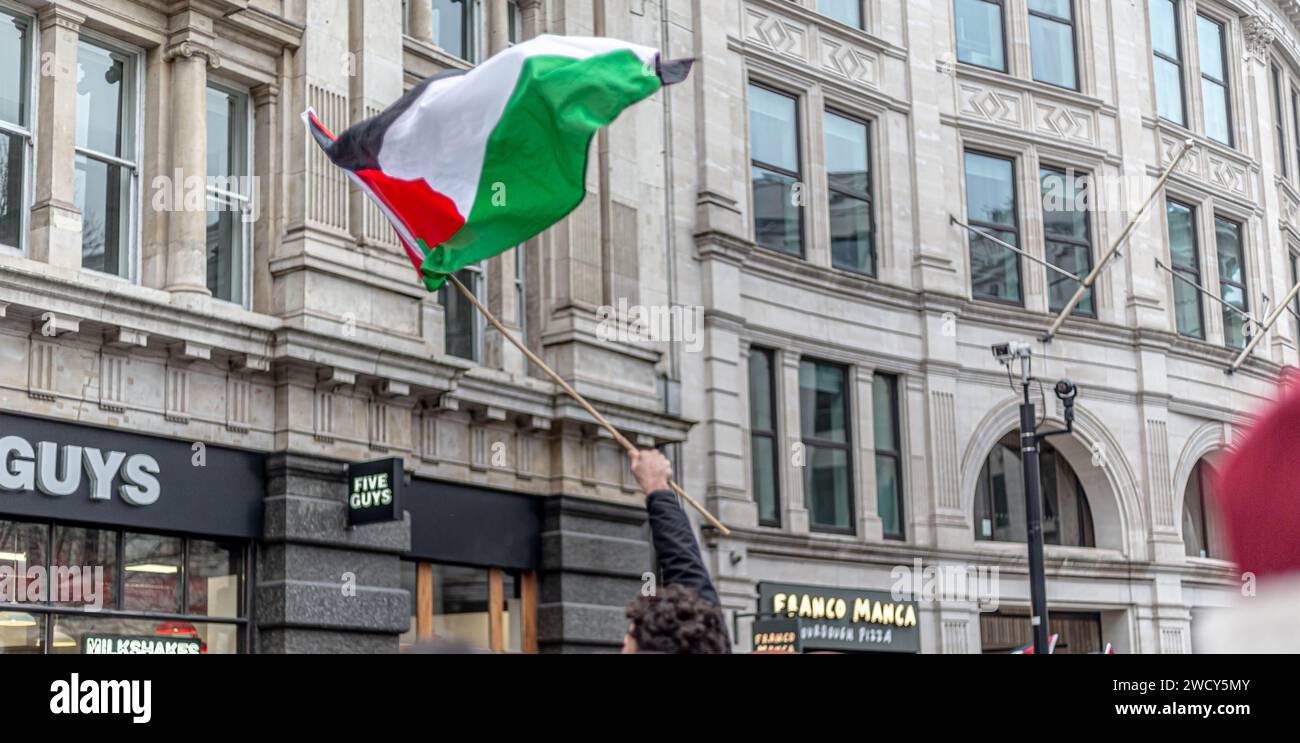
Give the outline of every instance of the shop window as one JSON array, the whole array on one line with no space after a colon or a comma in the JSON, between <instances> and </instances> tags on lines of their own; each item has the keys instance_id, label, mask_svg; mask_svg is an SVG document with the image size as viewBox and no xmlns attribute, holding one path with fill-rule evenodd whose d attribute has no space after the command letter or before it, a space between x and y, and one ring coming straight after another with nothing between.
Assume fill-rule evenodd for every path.
<instances>
[{"instance_id":1,"label":"shop window","mask_svg":"<svg viewBox=\"0 0 1300 743\"><path fill-rule=\"evenodd\" d=\"M1028 0L1029 26L1033 76L1035 80L1067 89L1078 90L1078 85L1075 54L1075 25L1073 0Z\"/></svg>"},{"instance_id":2,"label":"shop window","mask_svg":"<svg viewBox=\"0 0 1300 743\"><path fill-rule=\"evenodd\" d=\"M11 14L0 7L0 251L21 252L26 238L27 186L30 169L32 140L31 113L31 96L33 77L31 60L34 32L30 20Z\"/></svg>"},{"instance_id":3,"label":"shop window","mask_svg":"<svg viewBox=\"0 0 1300 743\"><path fill-rule=\"evenodd\" d=\"M473 651L517 653L537 653L536 616L536 574L532 572L516 572L495 568L466 567L426 562L404 561L402 572L403 586L411 596L409 630L400 637L402 651L410 651L426 646L454 652Z\"/></svg>"},{"instance_id":4,"label":"shop window","mask_svg":"<svg viewBox=\"0 0 1300 743\"><path fill-rule=\"evenodd\" d=\"M870 161L870 129L867 123L827 111L824 116L826 170L828 179L832 262L835 267L870 275L876 274L873 235L873 215Z\"/></svg>"},{"instance_id":5,"label":"shop window","mask_svg":"<svg viewBox=\"0 0 1300 743\"><path fill-rule=\"evenodd\" d=\"M124 278L132 278L133 208L138 170L136 139L136 57L83 39L78 46L77 75L75 206L82 212L82 263L84 268Z\"/></svg>"},{"instance_id":6,"label":"shop window","mask_svg":"<svg viewBox=\"0 0 1300 743\"><path fill-rule=\"evenodd\" d=\"M1003 0L955 0L955 17L958 61L1003 72L1007 71L1003 33Z\"/></svg>"},{"instance_id":7,"label":"shop window","mask_svg":"<svg viewBox=\"0 0 1300 743\"><path fill-rule=\"evenodd\" d=\"M803 193L796 98L751 83L748 88L752 186L754 203L755 241L761 246L796 256L803 255L803 204L807 194Z\"/></svg>"},{"instance_id":8,"label":"shop window","mask_svg":"<svg viewBox=\"0 0 1300 743\"><path fill-rule=\"evenodd\" d=\"M1049 608L1048 615L1049 636L1055 634L1059 636L1053 654L1085 654L1102 652L1104 647L1100 612L1057 612ZM982 652L989 654L1003 654L1032 645L1033 636L1029 613L1023 610L1003 609L996 612L980 614Z\"/></svg>"},{"instance_id":9,"label":"shop window","mask_svg":"<svg viewBox=\"0 0 1300 743\"><path fill-rule=\"evenodd\" d=\"M848 533L854 532L854 520L848 378L848 368L838 365L804 360L800 366L800 404L805 498L813 530Z\"/></svg>"},{"instance_id":10,"label":"shop window","mask_svg":"<svg viewBox=\"0 0 1300 743\"><path fill-rule=\"evenodd\" d=\"M967 214L969 224L981 235L986 235L1020 249L1017 204L1014 177L1014 162L1008 158L969 151L965 155ZM970 250L972 293L975 299L1022 304L1020 256L1005 246L983 236L970 235Z\"/></svg>"},{"instance_id":11,"label":"shop window","mask_svg":"<svg viewBox=\"0 0 1300 743\"><path fill-rule=\"evenodd\" d=\"M779 452L780 448L777 426L777 402L773 351L751 347L748 362L748 380L749 388L752 490L758 510L759 523L766 526L780 526Z\"/></svg>"},{"instance_id":12,"label":"shop window","mask_svg":"<svg viewBox=\"0 0 1300 743\"><path fill-rule=\"evenodd\" d=\"M249 176L251 152L249 95L217 85L209 85L206 96L207 156L207 286L215 298L245 306L248 300L249 268L253 221L251 183Z\"/></svg>"},{"instance_id":13,"label":"shop window","mask_svg":"<svg viewBox=\"0 0 1300 743\"><path fill-rule=\"evenodd\" d=\"M0 632L0 653L81 653L97 638L178 642L200 653L231 654L247 650L247 544L36 522L0 521Z\"/></svg>"},{"instance_id":14,"label":"shop window","mask_svg":"<svg viewBox=\"0 0 1300 743\"><path fill-rule=\"evenodd\" d=\"M1026 542L1027 538L1023 468L1020 455L1020 433L1016 431L1007 435L993 448L985 462L977 482L975 519L976 539L986 541ZM1040 454L1040 491L1042 498L1042 524L1045 544L1085 547L1095 547L1093 520L1086 493L1073 468L1049 443L1043 442Z\"/></svg>"},{"instance_id":15,"label":"shop window","mask_svg":"<svg viewBox=\"0 0 1300 743\"><path fill-rule=\"evenodd\" d=\"M1043 217L1046 258L1049 263L1077 277L1079 282L1054 271L1048 271L1049 308L1054 314L1063 310L1077 292L1083 279L1092 272L1093 266L1089 210L1080 193L1079 185L1087 175L1065 170L1044 167L1040 171L1043 199ZM1093 292L1090 288L1073 312L1078 316L1096 317Z\"/></svg>"}]
</instances>

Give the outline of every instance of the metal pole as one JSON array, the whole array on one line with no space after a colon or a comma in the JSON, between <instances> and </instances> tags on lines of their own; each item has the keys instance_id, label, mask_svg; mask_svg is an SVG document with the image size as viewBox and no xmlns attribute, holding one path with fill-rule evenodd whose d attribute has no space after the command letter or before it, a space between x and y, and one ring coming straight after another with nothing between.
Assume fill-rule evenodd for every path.
<instances>
[{"instance_id":1,"label":"metal pole","mask_svg":"<svg viewBox=\"0 0 1300 743\"><path fill-rule=\"evenodd\" d=\"M1154 202L1166 183L1170 178L1179 164L1195 144L1194 140L1190 138L1184 142L1183 149L1165 170L1147 200L1129 222L1125 229L1112 245L1082 284L1074 296L1059 314L1047 332L1040 340L1045 343L1050 342L1098 279L1104 269L1135 230L1139 222Z\"/></svg>"},{"instance_id":2,"label":"metal pole","mask_svg":"<svg viewBox=\"0 0 1300 743\"><path fill-rule=\"evenodd\" d=\"M1022 359L1022 374L1023 402L1020 408L1021 454L1026 507L1028 552L1031 598L1031 622L1034 640L1035 654L1048 654L1048 610L1046 601L1044 551L1042 523L1039 463L1039 440L1036 430L1037 423L1035 407L1030 397L1029 359Z\"/></svg>"}]
</instances>

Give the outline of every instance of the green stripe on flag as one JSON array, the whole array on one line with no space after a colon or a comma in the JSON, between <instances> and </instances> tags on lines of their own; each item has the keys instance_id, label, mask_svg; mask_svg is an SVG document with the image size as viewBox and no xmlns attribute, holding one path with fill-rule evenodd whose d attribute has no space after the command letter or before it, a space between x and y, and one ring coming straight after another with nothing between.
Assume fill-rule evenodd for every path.
<instances>
[{"instance_id":1,"label":"green stripe on flag","mask_svg":"<svg viewBox=\"0 0 1300 743\"><path fill-rule=\"evenodd\" d=\"M447 242L431 251L422 243L426 256L421 271L429 291L440 289L449 274L517 246L555 224L577 208L586 194L585 177L592 136L601 128L611 123L625 108L655 93L662 86L656 70L627 49L582 59L541 55L526 60L521 70L519 83L488 140L475 203L465 226Z\"/></svg>"}]
</instances>

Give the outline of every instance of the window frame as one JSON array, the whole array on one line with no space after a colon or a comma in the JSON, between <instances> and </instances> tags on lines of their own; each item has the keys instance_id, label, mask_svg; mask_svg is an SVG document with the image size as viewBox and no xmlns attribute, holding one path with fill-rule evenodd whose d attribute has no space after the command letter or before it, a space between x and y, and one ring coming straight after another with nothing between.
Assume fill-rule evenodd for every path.
<instances>
[{"instance_id":1,"label":"window frame","mask_svg":"<svg viewBox=\"0 0 1300 743\"><path fill-rule=\"evenodd\" d=\"M816 367L835 367L843 373L843 413L845 424L845 439L843 443L811 438L803 431L802 421L805 413L800 410L800 441L804 449L804 464L802 468L806 474L811 466L811 453L814 448L841 450L845 451L846 461L847 513L848 527L842 528L816 524L811 505L811 493L804 487L804 506L807 511L810 531L820 533L846 535L857 535L856 489L854 485L854 455L852 382L851 378L853 370L851 365L805 356L800 359L800 365L810 364Z\"/></svg>"},{"instance_id":2,"label":"window frame","mask_svg":"<svg viewBox=\"0 0 1300 743\"><path fill-rule=\"evenodd\" d=\"M896 448L886 450L880 446L879 440L873 441L875 458L888 458L894 461L897 487L895 495L898 518L898 532L883 531L882 535L886 540L903 541L907 540L905 481L903 464L902 439L902 404L900 392L902 377L894 374L876 373L872 380L885 380L889 386L891 420ZM879 473L877 467L877 516L879 516ZM873 388L873 400L876 392Z\"/></svg>"},{"instance_id":3,"label":"window frame","mask_svg":"<svg viewBox=\"0 0 1300 743\"><path fill-rule=\"evenodd\" d=\"M1171 235L1167 238L1170 262L1169 266L1174 273L1192 274L1191 278L1197 287L1204 286L1204 258L1202 254L1200 242L1199 208L1190 203L1166 197L1166 231L1168 235L1168 205L1172 204L1188 210L1190 217L1192 251L1196 261L1195 270L1176 264ZM1183 283L1176 277L1171 277L1173 285L1171 312L1173 313L1175 334L1181 337L1204 341L1208 340L1208 333L1203 296L1199 288L1192 287L1196 294L1201 334L1197 335L1185 333L1177 326L1177 283Z\"/></svg>"},{"instance_id":4,"label":"window frame","mask_svg":"<svg viewBox=\"0 0 1300 743\"><path fill-rule=\"evenodd\" d=\"M799 253L791 253L759 242L757 226L757 202L752 171L757 168L792 179L797 184L807 184L803 172L807 167L804 149L803 99L800 95L788 92L780 87L751 78L747 82L746 116L747 130L746 146L750 166L749 189L752 208L750 223L754 244L773 253L803 260L807 258L808 244L807 193L805 188L804 194L805 202L798 210ZM756 159L754 153L752 127L752 106L748 99L748 87L755 87L791 100L794 107L794 141L798 171L794 172Z\"/></svg>"},{"instance_id":5,"label":"window frame","mask_svg":"<svg viewBox=\"0 0 1300 743\"><path fill-rule=\"evenodd\" d=\"M1093 244L1094 229L1091 210L1085 211L1084 222L1087 233L1087 239L1083 241L1073 238L1049 238L1046 226L1046 208L1044 204L1043 211L1043 232L1044 260L1051 263L1049 247L1050 243L1062 243L1084 248L1088 257L1088 271L1083 278L1091 274L1096 265L1095 249ZM1079 178L1078 172L1072 168L1056 166L1040 161L1039 168L1040 196L1042 191L1042 178L1045 171L1059 175L1063 180L1073 173ZM1096 319L1100 314L1094 285L1084 296L1091 300L1091 312L1085 312L1077 305L1071 315L1073 316ZM1052 310L1051 303L1052 272L1044 268L1048 273L1046 285L1048 306L1049 313L1058 314L1064 307ZM1088 172L1081 177L1091 177L1092 173ZM1078 283L1082 285L1083 277Z\"/></svg>"},{"instance_id":6,"label":"window frame","mask_svg":"<svg viewBox=\"0 0 1300 743\"><path fill-rule=\"evenodd\" d=\"M823 162L823 168L827 191L826 207L829 220L830 214L831 194L837 194L843 197L865 202L867 208L869 236L867 248L869 252L869 270L865 271L835 263L833 246L830 246L831 267L874 278L879 278L879 261L877 235L878 226L875 207L876 173L873 142L874 122L863 117L850 114L833 107L828 106L823 109L823 149L825 149L826 128L825 119L829 116L834 116L862 126L865 132L865 158L868 169L868 192L862 193L835 186L830 177L831 168L829 162Z\"/></svg>"},{"instance_id":7,"label":"window frame","mask_svg":"<svg viewBox=\"0 0 1300 743\"><path fill-rule=\"evenodd\" d=\"M854 0L858 8L858 22L856 25L847 23L821 10L821 0L811 0L812 4L812 9L820 16L840 25L850 28L862 31L866 31L867 21L867 12L866 3L862 0Z\"/></svg>"},{"instance_id":8,"label":"window frame","mask_svg":"<svg viewBox=\"0 0 1300 743\"><path fill-rule=\"evenodd\" d=\"M757 450L753 443L754 438L771 438L774 456L773 467L773 487L775 519L764 519L761 506L755 497L755 503L759 525L778 529L783 525L782 512L783 495L781 485L782 468L781 468L780 411L778 404L778 393L777 354L775 350L760 346L750 346L746 363L750 365L754 353L762 354L767 358L769 374L769 400L772 428L760 430L755 426L754 405L754 393L751 387L748 391L748 400L751 466L750 471L751 480L755 477L754 457ZM751 483L751 493L757 493L756 483Z\"/></svg>"},{"instance_id":9,"label":"window frame","mask_svg":"<svg viewBox=\"0 0 1300 743\"><path fill-rule=\"evenodd\" d=\"M0 0L0 10L26 24L27 36L24 63L26 69L25 78L22 82L27 98L25 104L26 124L0 120L0 133L16 136L24 142L21 157L22 179L19 212L19 233L17 246L0 243L0 254L27 258L29 249L31 225L31 211L34 205L36 153L38 138L40 78L37 65L41 57L40 30L36 16L30 9Z\"/></svg>"},{"instance_id":10,"label":"window frame","mask_svg":"<svg viewBox=\"0 0 1300 743\"><path fill-rule=\"evenodd\" d=\"M1013 232L1016 238L1016 247L1024 250L1018 182L1018 172L1019 158L973 147L964 147L962 160L963 168L963 207L968 224L979 231L986 230L996 233L1003 232ZM999 225L971 219L969 211L969 198L970 176L966 166L966 157L972 155L1004 161L1010 164L1010 182L1012 201L1012 220L1011 229L1005 229L1006 225ZM972 250L974 239L970 230L966 230L967 256L970 276L969 281L972 300L1022 308L1026 306L1025 277L1022 255L1001 245L994 245L1012 254L1016 262L1019 298L1014 300L975 294L974 256Z\"/></svg>"},{"instance_id":11,"label":"window frame","mask_svg":"<svg viewBox=\"0 0 1300 743\"><path fill-rule=\"evenodd\" d=\"M133 160L126 159L101 153L75 145L74 132L74 157L81 157L129 169L130 192L125 209L128 221L126 247L128 254L126 259L127 271L125 276L82 266L82 270L99 276L134 284L139 281L141 256L139 250L142 202L141 185L143 159L141 154L144 135L145 56L143 50L105 35L82 27L77 41L79 58L82 44L89 44L111 54L118 54L128 58L129 64L124 80L131 79L130 91L124 90L124 96L129 98L122 110L129 111L130 125L126 129L129 133ZM84 258L84 231L81 250Z\"/></svg>"},{"instance_id":12,"label":"window frame","mask_svg":"<svg viewBox=\"0 0 1300 743\"><path fill-rule=\"evenodd\" d=\"M1007 9L1005 0L954 0L953 10L954 14L953 32L954 36L954 49L957 63L1004 74L1011 74L1011 62L1008 48L1007 33ZM956 21L956 3L964 2L980 2L997 7L999 16L999 30L1002 60L1002 66L999 68L962 60L960 40L957 36Z\"/></svg>"},{"instance_id":13,"label":"window frame","mask_svg":"<svg viewBox=\"0 0 1300 743\"><path fill-rule=\"evenodd\" d=\"M1066 90L1082 92L1082 77L1080 66L1078 23L1078 12L1079 8L1075 0L1067 0L1070 11L1070 17L1068 21L1046 12L1035 10L1026 1L1027 22L1030 32L1028 38L1030 49L1030 78L1036 82ZM1074 86L1067 86L1041 79L1034 73L1032 34L1033 18L1038 18L1051 23L1056 23L1068 26L1070 30L1072 64L1074 72Z\"/></svg>"},{"instance_id":14,"label":"window frame","mask_svg":"<svg viewBox=\"0 0 1300 743\"><path fill-rule=\"evenodd\" d=\"M1174 36L1177 48L1178 59L1172 59L1155 48L1154 33L1151 29L1151 17L1149 7L1147 12L1148 30L1151 40L1151 47L1153 58L1158 58L1174 65L1178 69L1180 106L1183 121L1177 121L1164 117L1159 110L1159 81L1155 71L1154 60L1152 66L1153 101L1156 111L1156 118L1187 129L1189 123L1188 108L1188 96L1185 63L1187 51L1183 36L1183 14L1180 0L1167 0L1173 11Z\"/></svg>"},{"instance_id":15,"label":"window frame","mask_svg":"<svg viewBox=\"0 0 1300 743\"><path fill-rule=\"evenodd\" d=\"M1198 92L1201 98L1202 130L1207 139L1231 148L1236 149L1235 118L1233 114L1233 91L1231 83L1231 70L1228 52L1229 41L1228 37L1229 27L1228 23L1214 16L1198 10L1196 14L1197 24L1198 72L1202 87ZM1218 53L1225 76L1221 81L1207 73L1199 64L1202 40L1199 25L1201 20L1219 27L1219 46ZM1222 88L1224 92L1227 142L1222 142L1209 134L1208 116L1205 104L1204 86L1207 81Z\"/></svg>"},{"instance_id":16,"label":"window frame","mask_svg":"<svg viewBox=\"0 0 1300 743\"><path fill-rule=\"evenodd\" d=\"M244 112L241 123L245 150L243 159L244 175L240 185L252 183L255 176L255 108L251 92L221 79L209 76L206 88L230 95L242 97ZM213 296L214 301L250 310L253 305L253 283L252 276L255 233L253 220L241 218L241 229L243 233L241 301L236 302ZM235 199L243 202L248 209L255 209L254 193L241 194L213 187L213 174L208 173L205 196L219 200ZM211 131L207 139L211 142Z\"/></svg>"},{"instance_id":17,"label":"window frame","mask_svg":"<svg viewBox=\"0 0 1300 743\"><path fill-rule=\"evenodd\" d=\"M482 314L470 306L470 314L473 324L473 358L469 359L453 354L447 346L446 341L451 328L446 324L444 315L444 354L481 366L485 364L485 344L486 322ZM469 271L474 277L473 286L466 286L480 302L486 302L488 287L487 273L481 262L463 267L461 271ZM440 302L445 312L453 296L463 299L458 289L449 280L442 288Z\"/></svg>"}]
</instances>

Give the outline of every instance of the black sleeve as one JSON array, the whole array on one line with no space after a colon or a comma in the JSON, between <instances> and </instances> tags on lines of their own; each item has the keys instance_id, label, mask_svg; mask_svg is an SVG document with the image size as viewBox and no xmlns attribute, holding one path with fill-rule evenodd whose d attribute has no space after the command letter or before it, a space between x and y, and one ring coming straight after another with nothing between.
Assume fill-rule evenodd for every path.
<instances>
[{"instance_id":1,"label":"black sleeve","mask_svg":"<svg viewBox=\"0 0 1300 743\"><path fill-rule=\"evenodd\" d=\"M647 508L654 547L657 553L665 584L675 584L694 589L702 598L720 607L720 600L711 581L689 522L674 493L670 491L658 491L650 494L647 500Z\"/></svg>"}]
</instances>

